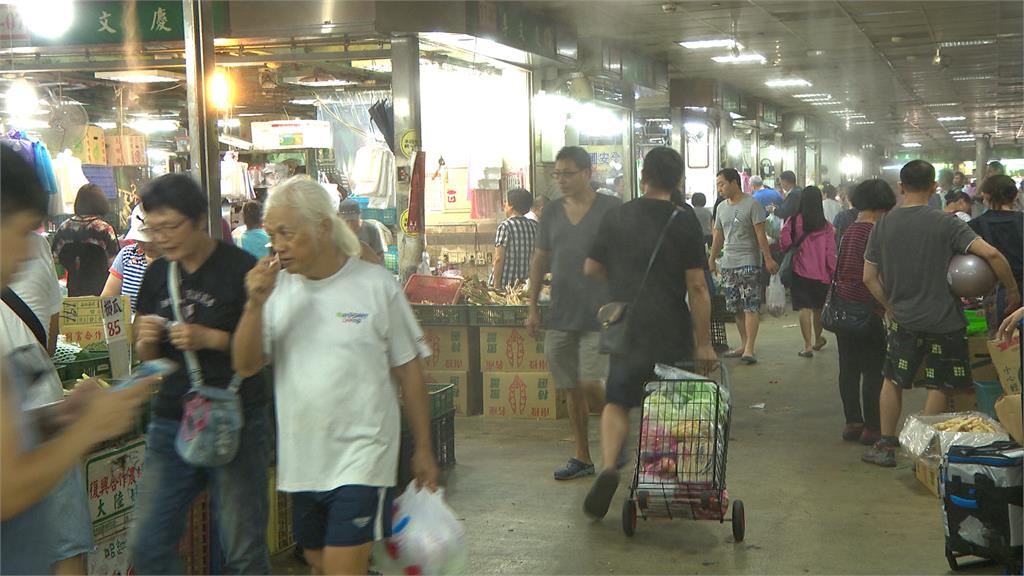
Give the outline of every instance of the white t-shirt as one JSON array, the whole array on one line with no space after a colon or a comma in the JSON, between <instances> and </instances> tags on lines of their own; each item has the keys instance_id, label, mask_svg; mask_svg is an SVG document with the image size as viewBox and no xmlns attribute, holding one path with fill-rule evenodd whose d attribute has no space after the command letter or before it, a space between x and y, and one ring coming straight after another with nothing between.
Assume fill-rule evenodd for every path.
<instances>
[{"instance_id":1,"label":"white t-shirt","mask_svg":"<svg viewBox=\"0 0 1024 576\"><path fill-rule=\"evenodd\" d=\"M273 364L278 430L278 489L286 492L327 491L346 485L394 486L396 479L400 437L400 412L397 383L389 370L430 354L411 308L398 284L386 269L351 257L337 273L323 280L311 280L303 276L280 271L275 290L264 306L264 350Z\"/></svg>"},{"instance_id":2,"label":"white t-shirt","mask_svg":"<svg viewBox=\"0 0 1024 576\"><path fill-rule=\"evenodd\" d=\"M823 211L825 218L829 223L833 222L836 215L843 210L841 203L835 199L829 198L825 198L823 201Z\"/></svg>"},{"instance_id":3,"label":"white t-shirt","mask_svg":"<svg viewBox=\"0 0 1024 576\"><path fill-rule=\"evenodd\" d=\"M49 337L50 317L61 312L62 297L49 244L46 239L37 234L33 234L32 245L32 258L21 264L10 287L28 306L40 321Z\"/></svg>"},{"instance_id":4,"label":"white t-shirt","mask_svg":"<svg viewBox=\"0 0 1024 576\"><path fill-rule=\"evenodd\" d=\"M47 362L48 371L36 382L29 387L24 408L37 407L59 400L63 397L63 389L58 375L52 364L48 362L49 357L29 328L6 303L0 303L0 350L5 354L9 354L20 347L33 346L39 349L40 360Z\"/></svg>"}]
</instances>

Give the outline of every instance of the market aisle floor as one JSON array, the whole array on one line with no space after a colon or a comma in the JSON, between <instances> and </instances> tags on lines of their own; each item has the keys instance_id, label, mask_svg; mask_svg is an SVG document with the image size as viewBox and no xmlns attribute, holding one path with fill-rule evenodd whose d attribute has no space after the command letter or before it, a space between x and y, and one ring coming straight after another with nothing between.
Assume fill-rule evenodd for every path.
<instances>
[{"instance_id":1,"label":"market aisle floor","mask_svg":"<svg viewBox=\"0 0 1024 576\"><path fill-rule=\"evenodd\" d=\"M456 420L457 464L447 477L449 501L466 527L469 550L468 574L804 574L841 573L940 574L950 572L943 554L943 528L940 502L915 480L911 461L901 457L897 469L883 469L859 462L862 446L840 441L843 422L836 381L837 355L834 337L813 359L798 358L800 337L793 312L781 318L764 317L758 349L760 363L751 367L728 361L733 377L734 410L727 476L730 497L745 501L747 525L745 542L734 544L730 525L707 521L640 520L636 535L628 540L621 531L620 513L625 491L621 486L605 521L594 523L584 517L581 507L591 479L559 483L552 479L552 471L572 454L567 421L505 421L471 417ZM905 412L920 410L925 397L922 391L905 395ZM591 417L592 447L598 453L597 417ZM728 325L731 344L739 341L734 325ZM978 573L1002 573L989 566ZM750 408L764 402L764 409Z\"/></svg>"}]
</instances>

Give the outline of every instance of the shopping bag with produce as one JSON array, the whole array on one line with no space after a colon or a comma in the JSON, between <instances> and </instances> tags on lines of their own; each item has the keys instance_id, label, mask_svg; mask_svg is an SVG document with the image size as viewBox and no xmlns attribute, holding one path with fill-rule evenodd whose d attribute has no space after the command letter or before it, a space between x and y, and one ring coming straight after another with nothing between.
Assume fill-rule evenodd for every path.
<instances>
[{"instance_id":1,"label":"shopping bag with produce","mask_svg":"<svg viewBox=\"0 0 1024 576\"><path fill-rule=\"evenodd\" d=\"M447 575L462 574L465 568L466 556L464 529L445 502L443 488L431 493L428 489L418 489L413 481L395 502L393 532L387 547L389 553L401 566L406 574L435 575Z\"/></svg>"}]
</instances>

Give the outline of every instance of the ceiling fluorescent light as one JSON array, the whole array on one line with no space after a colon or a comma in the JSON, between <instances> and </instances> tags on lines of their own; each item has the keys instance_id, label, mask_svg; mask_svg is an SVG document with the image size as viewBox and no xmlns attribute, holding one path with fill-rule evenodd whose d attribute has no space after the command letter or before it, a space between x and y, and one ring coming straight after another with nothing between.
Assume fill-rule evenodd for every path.
<instances>
[{"instance_id":1,"label":"ceiling fluorescent light","mask_svg":"<svg viewBox=\"0 0 1024 576\"><path fill-rule=\"evenodd\" d=\"M951 79L954 81L976 81L989 80L995 77L991 74L975 74L973 75L968 75L956 76Z\"/></svg>"},{"instance_id":2,"label":"ceiling fluorescent light","mask_svg":"<svg viewBox=\"0 0 1024 576\"><path fill-rule=\"evenodd\" d=\"M296 78L285 78L286 83L310 87L334 87L356 85L358 82L346 79L334 77L333 75L322 73L316 73L313 75Z\"/></svg>"},{"instance_id":3,"label":"ceiling fluorescent light","mask_svg":"<svg viewBox=\"0 0 1024 576\"><path fill-rule=\"evenodd\" d=\"M736 120L745 118L742 115L735 112L730 112L729 114L731 119Z\"/></svg>"},{"instance_id":4,"label":"ceiling fluorescent light","mask_svg":"<svg viewBox=\"0 0 1024 576\"><path fill-rule=\"evenodd\" d=\"M141 84L146 83L176 83L183 82L187 79L184 74L162 70L128 70L124 71L98 72L94 74L95 78L121 82Z\"/></svg>"},{"instance_id":5,"label":"ceiling fluorescent light","mask_svg":"<svg viewBox=\"0 0 1024 576\"><path fill-rule=\"evenodd\" d=\"M873 121L859 121L852 124L857 125L873 125L876 123Z\"/></svg>"},{"instance_id":6,"label":"ceiling fluorescent light","mask_svg":"<svg viewBox=\"0 0 1024 576\"><path fill-rule=\"evenodd\" d=\"M948 41L939 43L939 48L947 48L966 47L988 45L995 43L995 40L991 39L976 39L974 40L968 40Z\"/></svg>"},{"instance_id":7,"label":"ceiling fluorescent light","mask_svg":"<svg viewBox=\"0 0 1024 576\"><path fill-rule=\"evenodd\" d=\"M140 132L147 134L163 132L173 132L177 131L179 127L179 123L175 120L159 119L141 119L127 123L127 126Z\"/></svg>"},{"instance_id":8,"label":"ceiling fluorescent light","mask_svg":"<svg viewBox=\"0 0 1024 576\"><path fill-rule=\"evenodd\" d=\"M237 128L241 126L241 122L239 118L229 118L227 119L219 119L217 122L217 126L220 128Z\"/></svg>"},{"instance_id":9,"label":"ceiling fluorescent light","mask_svg":"<svg viewBox=\"0 0 1024 576\"><path fill-rule=\"evenodd\" d=\"M291 104L298 105L311 106L316 104L317 100L315 99L293 99L288 102Z\"/></svg>"},{"instance_id":10,"label":"ceiling fluorescent light","mask_svg":"<svg viewBox=\"0 0 1024 576\"><path fill-rule=\"evenodd\" d=\"M732 48L734 47L739 50L743 50L743 45L732 39L707 39L709 40L687 41L682 41L678 42L679 46L692 50L712 48Z\"/></svg>"},{"instance_id":11,"label":"ceiling fluorescent light","mask_svg":"<svg viewBox=\"0 0 1024 576\"><path fill-rule=\"evenodd\" d=\"M799 94L793 95L794 98L803 99L816 99L818 98L831 99L831 94L823 93L811 93L807 94Z\"/></svg>"},{"instance_id":12,"label":"ceiling fluorescent light","mask_svg":"<svg viewBox=\"0 0 1024 576\"><path fill-rule=\"evenodd\" d=\"M967 130L953 130L948 132L951 135L962 135L967 134Z\"/></svg>"},{"instance_id":13,"label":"ceiling fluorescent light","mask_svg":"<svg viewBox=\"0 0 1024 576\"><path fill-rule=\"evenodd\" d=\"M906 142L902 144L902 147L907 148L919 148L922 146L920 143L914 142Z\"/></svg>"},{"instance_id":14,"label":"ceiling fluorescent light","mask_svg":"<svg viewBox=\"0 0 1024 576\"><path fill-rule=\"evenodd\" d=\"M117 124L115 122L99 121L92 123L96 126L104 130L108 130L116 128Z\"/></svg>"},{"instance_id":15,"label":"ceiling fluorescent light","mask_svg":"<svg viewBox=\"0 0 1024 576\"><path fill-rule=\"evenodd\" d=\"M764 56L756 53L749 53L745 54L712 57L711 60L717 63L745 63L752 62L765 63L766 59Z\"/></svg>"},{"instance_id":16,"label":"ceiling fluorescent light","mask_svg":"<svg viewBox=\"0 0 1024 576\"><path fill-rule=\"evenodd\" d=\"M843 103L838 101L825 101L821 102L811 102L811 105L816 106L824 106L843 105Z\"/></svg>"},{"instance_id":17,"label":"ceiling fluorescent light","mask_svg":"<svg viewBox=\"0 0 1024 576\"><path fill-rule=\"evenodd\" d=\"M960 104L958 103L952 102L948 102L946 103L933 103L925 104L926 107L950 107L957 106Z\"/></svg>"},{"instance_id":18,"label":"ceiling fluorescent light","mask_svg":"<svg viewBox=\"0 0 1024 576\"><path fill-rule=\"evenodd\" d=\"M959 137L953 139L957 142L971 142L975 141L975 137Z\"/></svg>"},{"instance_id":19,"label":"ceiling fluorescent light","mask_svg":"<svg viewBox=\"0 0 1024 576\"><path fill-rule=\"evenodd\" d=\"M767 86L774 88L794 87L801 86L812 86L812 83L802 78L791 78L789 79L784 79L770 80L763 83Z\"/></svg>"},{"instance_id":20,"label":"ceiling fluorescent light","mask_svg":"<svg viewBox=\"0 0 1024 576\"><path fill-rule=\"evenodd\" d=\"M943 117L936 118L940 122L949 122L966 120L966 116L947 116Z\"/></svg>"}]
</instances>

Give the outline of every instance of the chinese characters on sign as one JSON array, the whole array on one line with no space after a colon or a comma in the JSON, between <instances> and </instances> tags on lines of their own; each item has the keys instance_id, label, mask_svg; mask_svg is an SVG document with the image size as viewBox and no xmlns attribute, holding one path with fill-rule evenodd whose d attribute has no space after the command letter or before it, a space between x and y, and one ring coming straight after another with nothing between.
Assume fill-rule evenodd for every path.
<instances>
[{"instance_id":1,"label":"chinese characters on sign","mask_svg":"<svg viewBox=\"0 0 1024 576\"><path fill-rule=\"evenodd\" d=\"M110 25L111 13L104 10L100 13L99 20L100 27L96 32L104 32L110 34L116 34L119 32Z\"/></svg>"},{"instance_id":2,"label":"chinese characters on sign","mask_svg":"<svg viewBox=\"0 0 1024 576\"><path fill-rule=\"evenodd\" d=\"M168 19L166 10L159 6L153 13L150 29L152 31L172 32L173 30L168 25Z\"/></svg>"},{"instance_id":3,"label":"chinese characters on sign","mask_svg":"<svg viewBox=\"0 0 1024 576\"><path fill-rule=\"evenodd\" d=\"M94 526L98 525L118 517L126 516L134 507L138 494L138 484L142 478L145 447L144 441L140 440L128 446L109 451L90 459L86 464L86 480L91 519Z\"/></svg>"}]
</instances>

